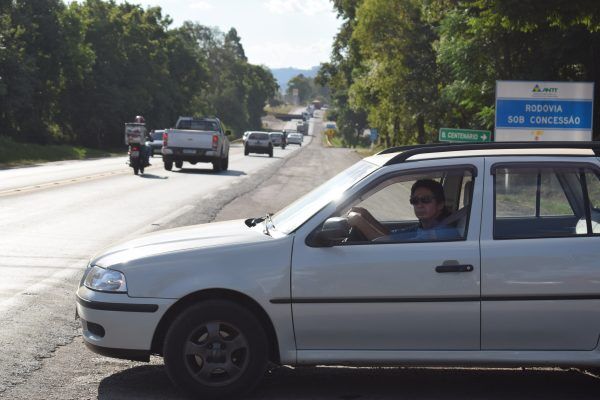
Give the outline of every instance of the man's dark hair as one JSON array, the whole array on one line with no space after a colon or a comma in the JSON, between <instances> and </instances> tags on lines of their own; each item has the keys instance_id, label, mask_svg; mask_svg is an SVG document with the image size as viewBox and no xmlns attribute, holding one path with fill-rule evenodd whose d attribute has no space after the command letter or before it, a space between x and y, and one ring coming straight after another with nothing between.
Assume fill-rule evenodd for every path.
<instances>
[{"instance_id":1,"label":"man's dark hair","mask_svg":"<svg viewBox=\"0 0 600 400\"><path fill-rule=\"evenodd\" d=\"M411 188L411 196L413 196L415 192L418 188L424 188L429 189L432 193L433 197L439 202L445 203L445 196L443 186L438 182L434 180L430 179L422 179L416 181Z\"/></svg>"}]
</instances>

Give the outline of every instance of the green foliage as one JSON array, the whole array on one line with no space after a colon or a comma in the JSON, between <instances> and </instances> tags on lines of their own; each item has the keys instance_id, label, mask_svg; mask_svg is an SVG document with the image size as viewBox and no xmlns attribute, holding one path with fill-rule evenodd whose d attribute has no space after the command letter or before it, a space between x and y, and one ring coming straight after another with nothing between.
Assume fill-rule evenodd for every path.
<instances>
[{"instance_id":1,"label":"green foliage","mask_svg":"<svg viewBox=\"0 0 600 400\"><path fill-rule=\"evenodd\" d=\"M365 113L369 126L379 128L381 140L386 146L435 140L439 127L494 129L494 114L495 84L497 80L600 81L600 9L595 0L550 0L544 1L496 0L334 0L334 5L344 22L336 37L330 62L323 65L320 79L330 83L339 126L346 136L360 131L364 126L355 122L361 112ZM595 102L600 100L600 86L596 85ZM597 103L594 108L597 115L599 109Z\"/></svg>"},{"instance_id":2,"label":"green foliage","mask_svg":"<svg viewBox=\"0 0 600 400\"><path fill-rule=\"evenodd\" d=\"M215 29L188 22L178 29L168 29L172 21L157 7L143 8L138 5L113 1L91 0L72 2L67 6L60 0L14 1L0 3L0 132L22 141L42 143L70 143L103 148L122 145L123 124L132 120L135 115L144 115L150 130L172 126L179 115L217 115L235 132L259 127L264 105L277 91L275 80L268 70L248 63L239 36L233 28L225 34Z\"/></svg>"},{"instance_id":3,"label":"green foliage","mask_svg":"<svg viewBox=\"0 0 600 400\"><path fill-rule=\"evenodd\" d=\"M309 101L317 99L318 100L328 102L329 100L329 89L327 85L321 85L319 81L314 78L306 77L302 74L300 74L288 80L288 86L285 93L289 96L293 95L294 90L298 90L298 99L300 104L305 104Z\"/></svg>"},{"instance_id":4,"label":"green foliage","mask_svg":"<svg viewBox=\"0 0 600 400\"><path fill-rule=\"evenodd\" d=\"M73 159L73 160L108 156L112 153L95 149L65 145L42 145L30 143L20 143L7 136L0 136L0 165L22 164Z\"/></svg>"}]
</instances>

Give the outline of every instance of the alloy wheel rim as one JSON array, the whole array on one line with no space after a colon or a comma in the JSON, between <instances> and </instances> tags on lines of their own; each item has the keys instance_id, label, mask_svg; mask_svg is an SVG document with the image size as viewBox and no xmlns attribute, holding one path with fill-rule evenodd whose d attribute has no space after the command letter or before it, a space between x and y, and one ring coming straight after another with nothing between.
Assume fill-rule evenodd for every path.
<instances>
[{"instance_id":1,"label":"alloy wheel rim","mask_svg":"<svg viewBox=\"0 0 600 400\"><path fill-rule=\"evenodd\" d=\"M184 352L185 364L188 371L195 380L204 385L216 387L229 385L240 377L246 369L249 361L249 346L245 335L234 325L221 321L209 321L192 330L185 341Z\"/></svg>"}]
</instances>

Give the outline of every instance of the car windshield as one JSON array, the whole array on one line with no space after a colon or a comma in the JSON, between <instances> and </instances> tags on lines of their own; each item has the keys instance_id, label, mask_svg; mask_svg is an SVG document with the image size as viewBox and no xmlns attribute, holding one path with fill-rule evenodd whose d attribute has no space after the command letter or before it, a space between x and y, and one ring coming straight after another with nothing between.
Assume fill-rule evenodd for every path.
<instances>
[{"instance_id":1,"label":"car windshield","mask_svg":"<svg viewBox=\"0 0 600 400\"><path fill-rule=\"evenodd\" d=\"M280 138L282 135L279 133L271 133L270 136L276 138Z\"/></svg>"},{"instance_id":2,"label":"car windshield","mask_svg":"<svg viewBox=\"0 0 600 400\"><path fill-rule=\"evenodd\" d=\"M276 230L288 234L300 227L303 223L341 194L379 167L369 162L362 160L340 173L280 211L272 217L272 222Z\"/></svg>"},{"instance_id":3,"label":"car windshield","mask_svg":"<svg viewBox=\"0 0 600 400\"><path fill-rule=\"evenodd\" d=\"M264 133L254 133L250 135L249 138L255 140L268 140L269 138L268 134Z\"/></svg>"},{"instance_id":4,"label":"car windshield","mask_svg":"<svg viewBox=\"0 0 600 400\"><path fill-rule=\"evenodd\" d=\"M163 136L163 131L157 131L152 134L152 139L155 140L162 140Z\"/></svg>"}]
</instances>

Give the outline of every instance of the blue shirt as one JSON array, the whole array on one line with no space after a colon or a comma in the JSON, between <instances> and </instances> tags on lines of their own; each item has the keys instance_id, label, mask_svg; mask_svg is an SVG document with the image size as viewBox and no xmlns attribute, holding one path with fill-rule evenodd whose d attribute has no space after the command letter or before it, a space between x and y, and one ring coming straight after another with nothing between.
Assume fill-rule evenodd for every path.
<instances>
[{"instance_id":1,"label":"blue shirt","mask_svg":"<svg viewBox=\"0 0 600 400\"><path fill-rule=\"evenodd\" d=\"M374 242L393 242L416 241L441 241L459 239L462 237L461 236L456 228L445 225L438 225L428 229L423 229L420 225L416 225L409 228L395 229L390 232L390 234L374 239Z\"/></svg>"}]
</instances>

